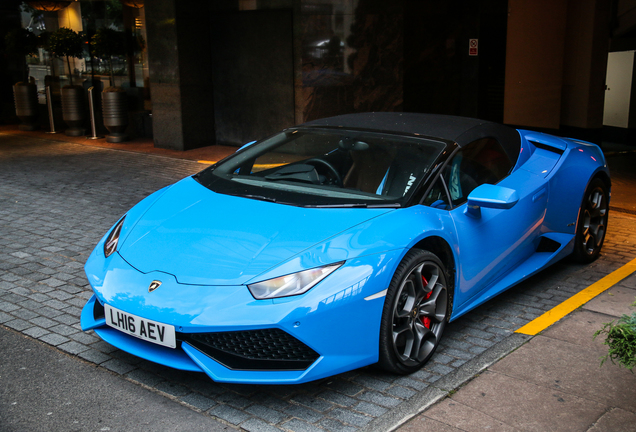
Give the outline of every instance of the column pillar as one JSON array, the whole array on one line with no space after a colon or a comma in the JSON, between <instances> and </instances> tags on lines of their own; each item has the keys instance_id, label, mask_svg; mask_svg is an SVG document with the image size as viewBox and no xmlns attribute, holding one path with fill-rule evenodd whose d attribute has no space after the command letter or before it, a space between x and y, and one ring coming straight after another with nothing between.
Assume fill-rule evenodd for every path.
<instances>
[{"instance_id":1,"label":"column pillar","mask_svg":"<svg viewBox=\"0 0 636 432\"><path fill-rule=\"evenodd\" d=\"M215 144L213 93L211 75L211 46L208 19L209 14L208 3L194 0L154 0L145 2L148 44L148 54L154 142L155 147L179 150L187 150Z\"/></svg>"}]
</instances>

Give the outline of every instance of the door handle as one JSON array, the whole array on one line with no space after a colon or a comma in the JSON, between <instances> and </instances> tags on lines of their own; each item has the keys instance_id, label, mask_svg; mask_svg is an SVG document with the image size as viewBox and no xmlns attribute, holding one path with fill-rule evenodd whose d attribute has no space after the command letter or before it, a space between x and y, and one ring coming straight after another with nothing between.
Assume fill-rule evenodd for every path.
<instances>
[{"instance_id":1,"label":"door handle","mask_svg":"<svg viewBox=\"0 0 636 432\"><path fill-rule=\"evenodd\" d=\"M539 201L546 193L547 192L547 188L543 188L533 196L532 200L535 202Z\"/></svg>"}]
</instances>

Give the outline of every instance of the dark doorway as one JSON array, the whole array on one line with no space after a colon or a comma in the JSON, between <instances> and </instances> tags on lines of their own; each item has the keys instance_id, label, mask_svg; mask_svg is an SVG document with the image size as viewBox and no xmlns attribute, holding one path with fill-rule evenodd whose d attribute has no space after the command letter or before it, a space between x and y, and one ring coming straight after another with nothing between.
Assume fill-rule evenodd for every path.
<instances>
[{"instance_id":1,"label":"dark doorway","mask_svg":"<svg viewBox=\"0 0 636 432\"><path fill-rule=\"evenodd\" d=\"M266 136L286 127L294 125L293 45L292 14L291 10L265 10L263 11L247 11L213 14L211 20L212 60L212 73L214 93L214 107L217 143L222 144L238 145Z\"/></svg>"}]
</instances>

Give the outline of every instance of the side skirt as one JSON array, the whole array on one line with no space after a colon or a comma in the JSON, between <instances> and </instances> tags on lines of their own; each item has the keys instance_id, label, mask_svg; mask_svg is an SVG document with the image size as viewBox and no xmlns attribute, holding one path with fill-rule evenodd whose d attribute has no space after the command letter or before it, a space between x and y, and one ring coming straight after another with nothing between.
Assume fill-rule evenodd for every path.
<instances>
[{"instance_id":1,"label":"side skirt","mask_svg":"<svg viewBox=\"0 0 636 432\"><path fill-rule=\"evenodd\" d=\"M451 322L468 312L505 291L571 254L573 250L574 240L575 236L571 234L553 233L549 233L541 236L553 243L560 245L554 252L536 252L512 271L484 290L478 295L470 299L460 306L455 308L451 318Z\"/></svg>"}]
</instances>

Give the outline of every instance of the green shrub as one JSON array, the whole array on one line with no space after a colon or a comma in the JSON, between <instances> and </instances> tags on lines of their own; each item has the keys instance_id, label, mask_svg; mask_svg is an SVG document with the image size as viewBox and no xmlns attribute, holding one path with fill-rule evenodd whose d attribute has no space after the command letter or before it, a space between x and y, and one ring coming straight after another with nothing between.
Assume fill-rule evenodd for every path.
<instances>
[{"instance_id":1,"label":"green shrub","mask_svg":"<svg viewBox=\"0 0 636 432\"><path fill-rule=\"evenodd\" d=\"M609 358L612 363L621 365L629 370L633 373L633 369L636 365L636 312L630 316L625 314L615 322L605 323L603 327L594 334L594 338L601 334L606 334L604 344L609 346L608 354L601 358L601 366Z\"/></svg>"},{"instance_id":2,"label":"green shrub","mask_svg":"<svg viewBox=\"0 0 636 432\"><path fill-rule=\"evenodd\" d=\"M24 83L29 81L27 64L28 62L27 56L38 52L38 47L40 46L41 42L40 38L33 33L23 28L19 28L9 31L5 36L5 46L8 54L15 55L21 58L21 63L22 73L24 76Z\"/></svg>"},{"instance_id":3,"label":"green shrub","mask_svg":"<svg viewBox=\"0 0 636 432\"><path fill-rule=\"evenodd\" d=\"M72 86L72 70L70 64L69 57L81 58L83 55L83 36L71 29L63 27L50 34L48 41L48 50L58 57L66 57L69 73L70 82Z\"/></svg>"},{"instance_id":4,"label":"green shrub","mask_svg":"<svg viewBox=\"0 0 636 432\"><path fill-rule=\"evenodd\" d=\"M103 60L107 60L109 64L111 82L111 86L114 86L114 78L115 72L112 65L112 57L118 55L123 55L125 52L124 33L107 27L105 27L97 30L97 31L92 37L90 44L93 55Z\"/></svg>"}]
</instances>

